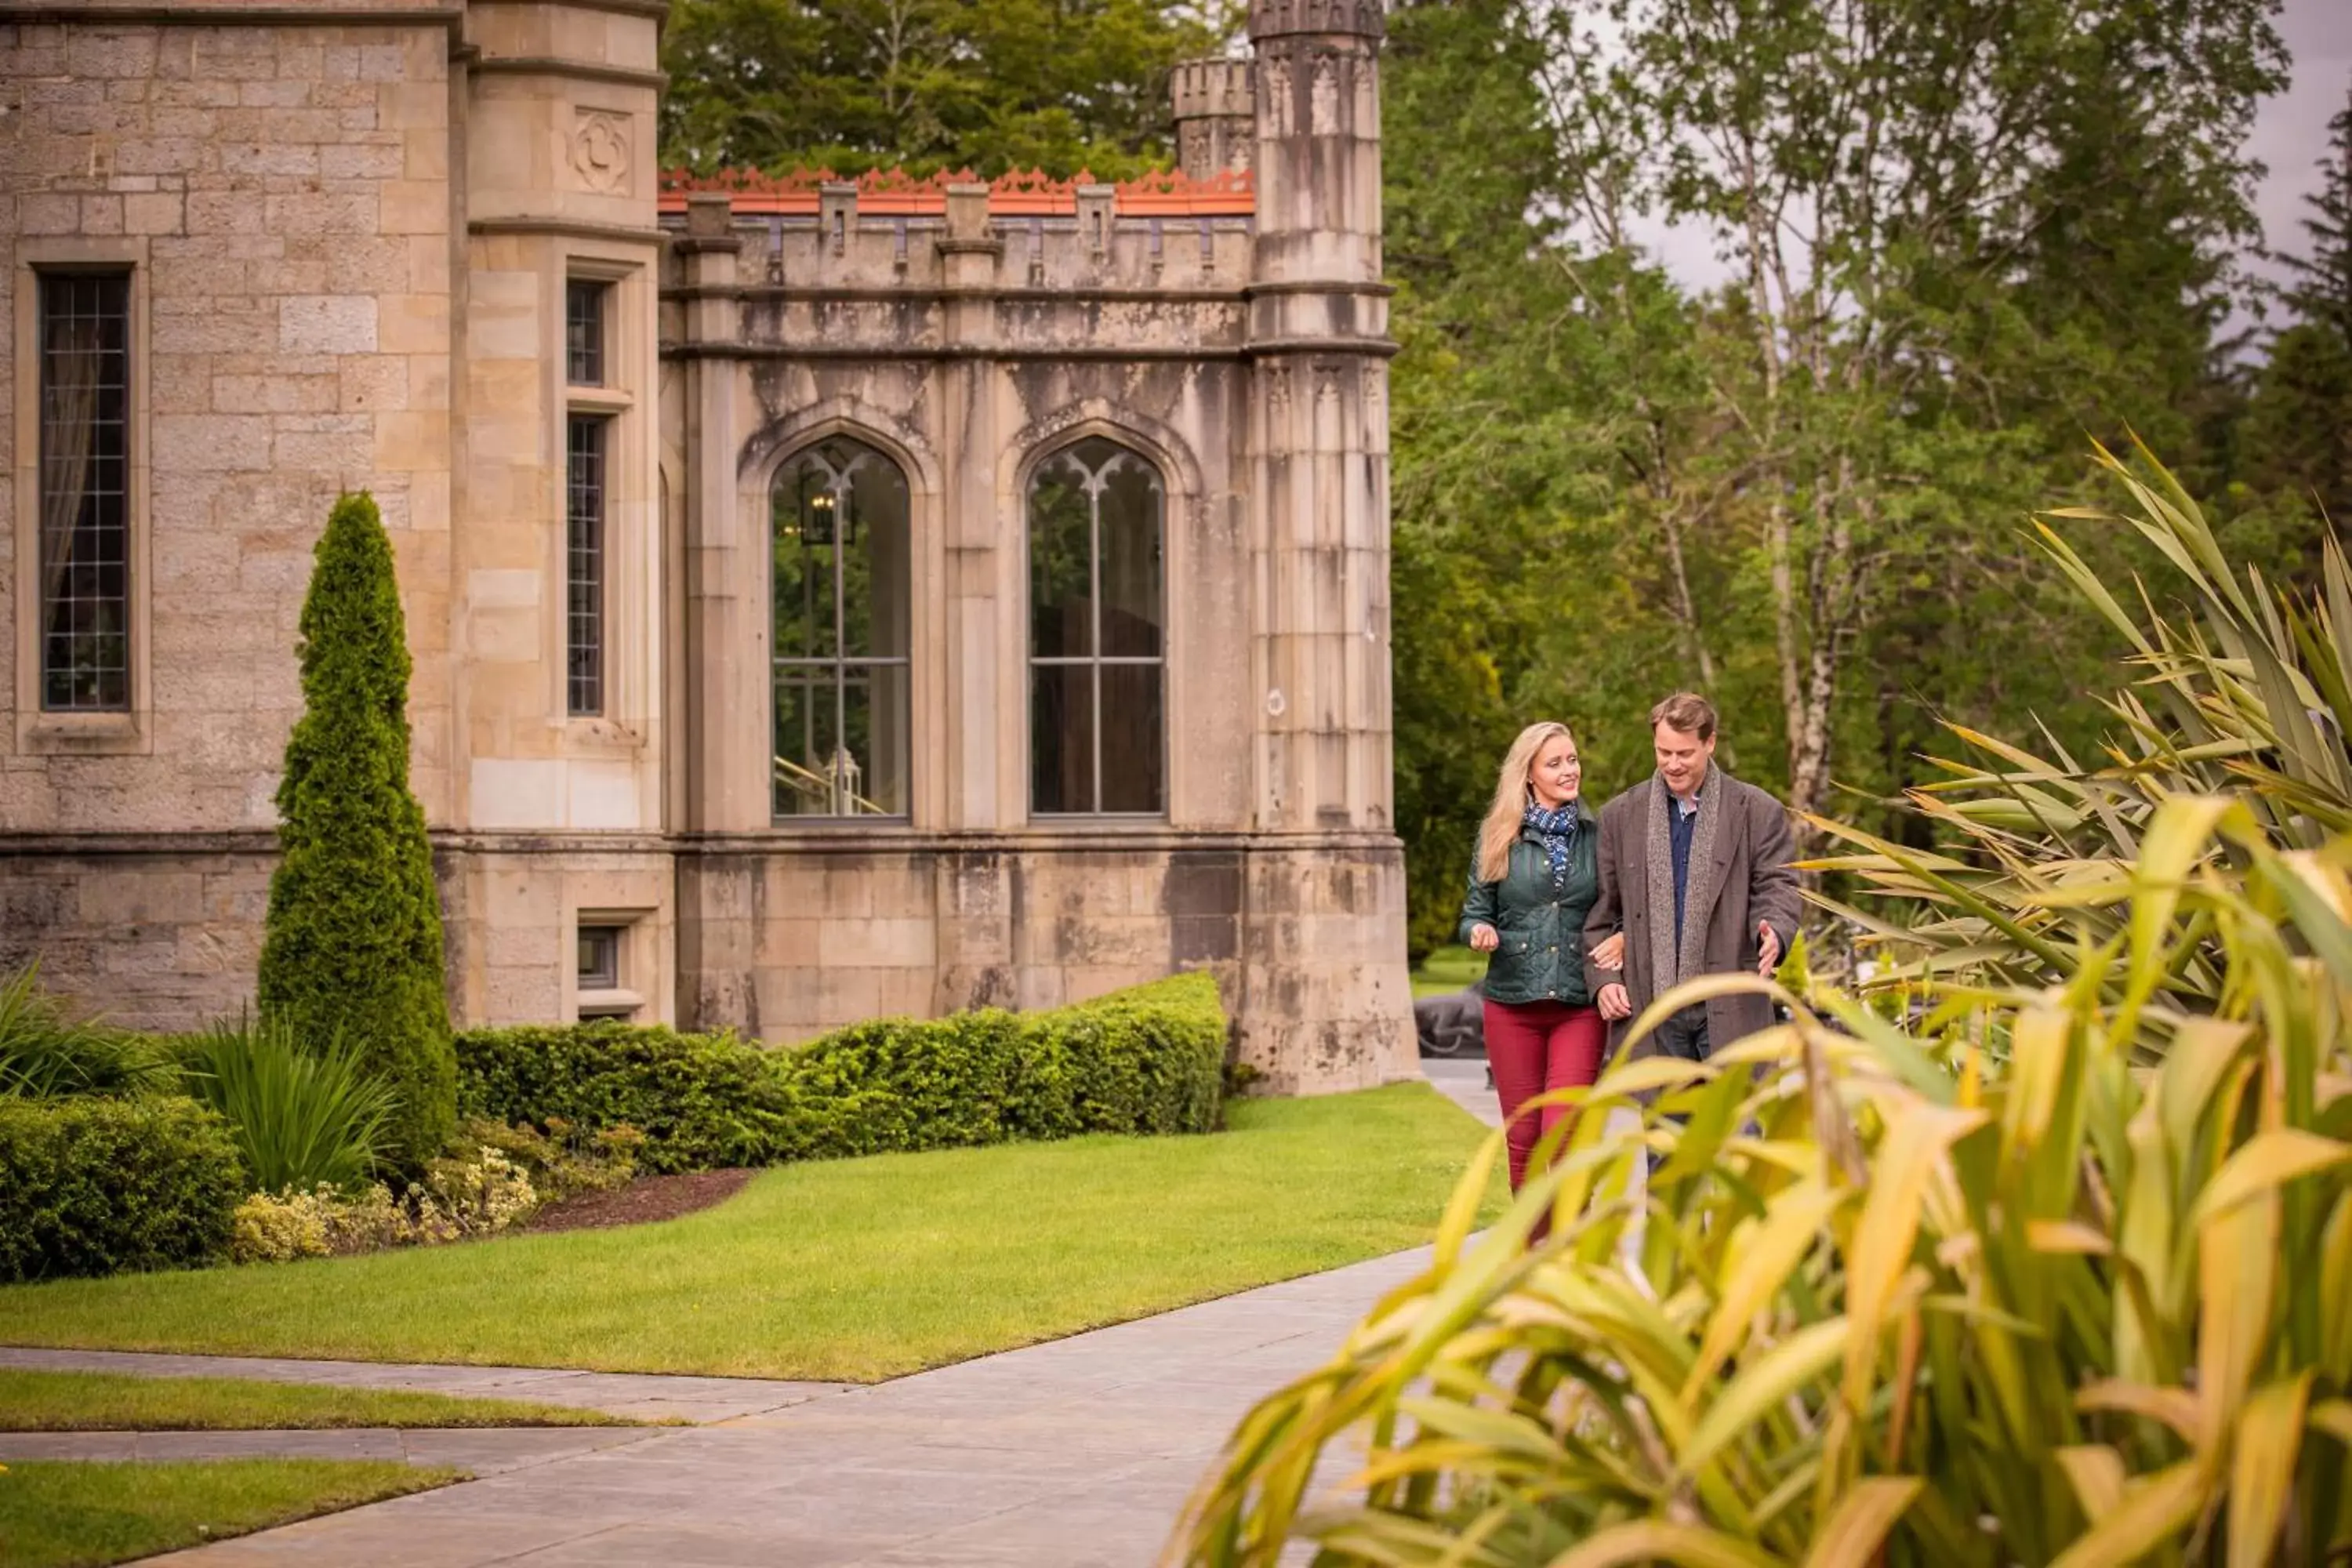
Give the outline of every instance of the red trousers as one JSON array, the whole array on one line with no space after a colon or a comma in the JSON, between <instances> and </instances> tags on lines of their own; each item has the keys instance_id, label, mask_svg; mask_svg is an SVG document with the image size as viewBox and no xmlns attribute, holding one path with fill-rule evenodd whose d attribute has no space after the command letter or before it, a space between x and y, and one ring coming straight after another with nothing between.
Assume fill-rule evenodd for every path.
<instances>
[{"instance_id":1,"label":"red trousers","mask_svg":"<svg viewBox=\"0 0 2352 1568\"><path fill-rule=\"evenodd\" d=\"M1592 1084L1597 1076L1605 1045L1606 1026L1596 1008L1550 1000L1512 1005L1487 1001L1484 1006L1485 1046L1506 1124L1510 1184L1515 1194L1523 1184L1530 1157L1540 1136L1557 1124L1569 1108L1554 1104L1528 1118L1516 1115L1524 1102L1549 1090Z\"/></svg>"}]
</instances>

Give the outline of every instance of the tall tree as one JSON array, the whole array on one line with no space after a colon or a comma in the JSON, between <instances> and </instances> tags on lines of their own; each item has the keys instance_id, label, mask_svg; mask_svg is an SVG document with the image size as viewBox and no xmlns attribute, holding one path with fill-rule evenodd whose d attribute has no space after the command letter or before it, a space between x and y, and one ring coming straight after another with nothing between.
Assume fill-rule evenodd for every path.
<instances>
[{"instance_id":1,"label":"tall tree","mask_svg":"<svg viewBox=\"0 0 2352 1568\"><path fill-rule=\"evenodd\" d=\"M679 0L665 40L665 62L673 84L662 108L665 157L691 167L824 165L845 174L898 164L919 172L968 166L987 176L1033 165L1065 177L1085 167L1104 177L1127 177L1167 158L1171 129L1165 81L1177 59L1220 49L1232 27L1225 0Z\"/></svg>"},{"instance_id":2,"label":"tall tree","mask_svg":"<svg viewBox=\"0 0 2352 1568\"><path fill-rule=\"evenodd\" d=\"M2251 483L2295 505L2316 505L2332 522L2352 521L2352 100L2333 118L2328 154L2319 162L2322 184L2306 201L2311 210L2302 222L2309 242L2306 253L2283 258L2296 279L2284 292L2284 302L2294 320L2274 338L2256 384L2245 430L2245 465Z\"/></svg>"},{"instance_id":3,"label":"tall tree","mask_svg":"<svg viewBox=\"0 0 2352 1568\"><path fill-rule=\"evenodd\" d=\"M277 799L281 858L272 879L257 989L262 1011L314 1047L339 1040L399 1094L390 1141L401 1163L414 1169L438 1152L456 1122L456 1066L445 992L443 931L423 811L407 785L411 737L405 709L411 666L391 548L373 500L363 492L339 498L315 552L314 571L299 620L303 712L291 731Z\"/></svg>"},{"instance_id":4,"label":"tall tree","mask_svg":"<svg viewBox=\"0 0 2352 1568\"><path fill-rule=\"evenodd\" d=\"M1561 117L1574 177L1609 184L1608 202L1662 213L1707 238L1734 273L1689 362L1650 358L1634 368L1701 382L1706 444L1685 459L1729 486L1706 549L1752 549L1766 610L1790 799L1817 809L1829 793L1839 734L1854 724L1855 667L1958 539L1997 518L2003 529L2038 488L2053 416L2103 424L2132 411L2133 350L2160 360L2139 317L2154 312L2181 346L2169 359L2201 366L2221 255L2251 229L2243 139L2256 98L2279 85L2281 50L2263 0L1565 0L1545 11L1562 101L1602 105ZM2074 395L2050 408L2053 371ZM1695 618L1670 596L1660 610Z\"/></svg>"}]
</instances>

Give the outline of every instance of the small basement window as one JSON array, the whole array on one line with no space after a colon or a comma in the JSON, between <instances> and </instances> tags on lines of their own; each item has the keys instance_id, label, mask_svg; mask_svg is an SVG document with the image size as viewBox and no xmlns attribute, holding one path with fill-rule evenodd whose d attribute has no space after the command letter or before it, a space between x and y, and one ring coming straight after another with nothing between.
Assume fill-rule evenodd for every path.
<instances>
[{"instance_id":1,"label":"small basement window","mask_svg":"<svg viewBox=\"0 0 2352 1568\"><path fill-rule=\"evenodd\" d=\"M577 929L576 957L577 1013L580 1019L634 1017L641 1006L643 998L627 985L625 954L628 927L620 924L583 922Z\"/></svg>"},{"instance_id":2,"label":"small basement window","mask_svg":"<svg viewBox=\"0 0 2352 1568\"><path fill-rule=\"evenodd\" d=\"M583 991L617 989L620 984L620 950L623 928L614 925L581 926L578 934L578 986Z\"/></svg>"}]
</instances>

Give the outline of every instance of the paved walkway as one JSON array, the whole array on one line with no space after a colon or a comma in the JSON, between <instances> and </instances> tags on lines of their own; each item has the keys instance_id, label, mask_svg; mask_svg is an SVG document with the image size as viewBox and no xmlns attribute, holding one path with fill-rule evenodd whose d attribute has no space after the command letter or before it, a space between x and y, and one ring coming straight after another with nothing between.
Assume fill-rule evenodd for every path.
<instances>
[{"instance_id":1,"label":"paved walkway","mask_svg":"<svg viewBox=\"0 0 2352 1568\"><path fill-rule=\"evenodd\" d=\"M191 1458L256 1452L401 1458L473 1469L479 1479L156 1560L197 1568L479 1568L513 1563L537 1568L694 1568L964 1565L974 1568L1148 1568L1223 1440L1258 1396L1322 1363L1377 1296L1425 1266L1426 1251L1403 1254L868 1387L792 1384L787 1401L699 1427L430 1433L16 1435L0 1438L0 1457ZM149 1369L302 1378L321 1368L355 1384L380 1373L401 1385L546 1397L515 1369L363 1368L358 1364L141 1356ZM62 1364L57 1357L8 1351L7 1364ZM709 1384L738 1380L628 1378L614 1384ZM90 1355L75 1364L121 1366L128 1358ZM681 1408L650 1385L633 1396ZM590 1382L567 1389L592 1406ZM468 1377L518 1380L466 1388Z\"/></svg>"},{"instance_id":2,"label":"paved walkway","mask_svg":"<svg viewBox=\"0 0 2352 1568\"><path fill-rule=\"evenodd\" d=\"M1500 1125L1499 1102L1486 1075L1488 1066L1483 1057L1454 1058L1423 1058L1421 1064L1425 1077L1440 1091L1490 1127Z\"/></svg>"}]
</instances>

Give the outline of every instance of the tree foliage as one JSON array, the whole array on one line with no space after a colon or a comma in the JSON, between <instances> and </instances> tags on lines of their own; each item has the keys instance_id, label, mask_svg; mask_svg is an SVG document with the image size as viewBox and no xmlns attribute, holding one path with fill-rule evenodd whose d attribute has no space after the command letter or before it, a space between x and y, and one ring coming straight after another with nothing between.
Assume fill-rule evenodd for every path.
<instances>
[{"instance_id":1,"label":"tree foliage","mask_svg":"<svg viewBox=\"0 0 2352 1568\"><path fill-rule=\"evenodd\" d=\"M2216 342L2251 230L2243 140L2254 100L2280 79L2267 5L2116 0L1816 0L1733 7L1694 0L1567 0L1549 5L1423 0L1392 12L1385 89L1391 274L1400 286L1395 409L1399 820L1408 838L1416 948L1440 939L1491 764L1518 721L1555 715L1578 728L1591 791L1613 792L1649 771L1646 708L1667 689L1692 686L1718 700L1733 768L1812 807L1859 789L1859 814L1901 837L1920 825L1872 803L1916 782L1939 715L1997 728L2038 713L2072 742L2088 744L2102 717L2083 697L2105 651L2100 631L2022 533L2029 507L2087 484L2082 435L2149 432L2195 483L2226 482L2235 393ZM1682 271L1702 245L1722 264L1721 283L1696 289L1661 268L1660 225L1670 221ZM2275 517L2251 526L2263 560L2316 561ZM2145 563L2135 542L2104 540L2098 565L2120 573Z\"/></svg>"},{"instance_id":2,"label":"tree foliage","mask_svg":"<svg viewBox=\"0 0 2352 1568\"><path fill-rule=\"evenodd\" d=\"M1217 51L1228 29L1224 5L1173 5L1165 0L683 0L665 37L665 62L673 84L663 107L666 157L692 167L823 165L845 174L898 164L919 172L969 166L985 176L1034 166L1065 178L1085 169L1105 178L1131 176L1166 159L1171 136L1167 77L1178 58Z\"/></svg>"},{"instance_id":3,"label":"tree foliage","mask_svg":"<svg viewBox=\"0 0 2352 1568\"><path fill-rule=\"evenodd\" d=\"M2278 494L2294 507L2316 507L2330 520L2352 519L2352 99L2332 121L2328 153L2318 164L2323 183L2307 200L2312 212L2303 221L2308 243L2306 253L2284 258L2295 278L2283 300L2294 321L2275 337L2256 383L2245 426L2248 479L2256 489Z\"/></svg>"},{"instance_id":4,"label":"tree foliage","mask_svg":"<svg viewBox=\"0 0 2352 1568\"><path fill-rule=\"evenodd\" d=\"M424 814L408 786L410 732L405 709L411 667L391 547L373 499L364 493L340 497L314 553L313 574L299 621L303 712L291 732L278 792L280 863L273 877L258 984L260 1007L271 1024L317 1049L346 1048L400 1097L386 1139L387 1154L413 1169L437 1152L456 1123L456 1068L444 983L443 931Z\"/></svg>"}]
</instances>

